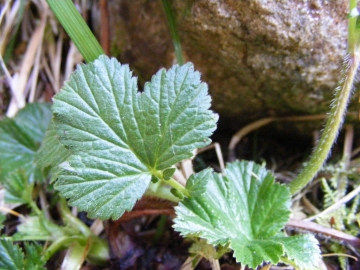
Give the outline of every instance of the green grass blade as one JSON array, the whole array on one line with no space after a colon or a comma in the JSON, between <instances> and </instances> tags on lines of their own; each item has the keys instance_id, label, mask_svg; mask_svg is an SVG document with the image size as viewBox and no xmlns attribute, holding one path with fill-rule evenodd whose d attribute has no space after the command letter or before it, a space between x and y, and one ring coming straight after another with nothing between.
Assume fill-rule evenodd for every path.
<instances>
[{"instance_id":1,"label":"green grass blade","mask_svg":"<svg viewBox=\"0 0 360 270\"><path fill-rule=\"evenodd\" d=\"M60 1L56 0L47 0L47 2L54 13L82 55L87 62L91 62L98 58L101 54L105 54L103 50L91 31L75 7L71 0L64 0Z\"/></svg>"},{"instance_id":2,"label":"green grass blade","mask_svg":"<svg viewBox=\"0 0 360 270\"><path fill-rule=\"evenodd\" d=\"M173 41L176 58L177 61L179 65L183 65L184 61L183 58L181 45L180 38L177 27L175 18L169 3L171 1L167 0L162 0L162 4L165 12L166 17L170 30L171 36Z\"/></svg>"}]
</instances>

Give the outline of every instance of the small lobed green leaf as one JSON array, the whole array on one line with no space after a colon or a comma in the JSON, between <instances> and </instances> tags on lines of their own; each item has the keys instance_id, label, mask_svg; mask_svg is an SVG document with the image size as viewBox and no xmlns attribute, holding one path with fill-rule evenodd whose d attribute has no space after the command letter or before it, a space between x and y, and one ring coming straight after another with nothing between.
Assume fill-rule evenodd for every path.
<instances>
[{"instance_id":1,"label":"small lobed green leaf","mask_svg":"<svg viewBox=\"0 0 360 270\"><path fill-rule=\"evenodd\" d=\"M151 182L155 184L159 182L157 181L161 181L160 180L157 176L153 175L151 177Z\"/></svg>"},{"instance_id":2,"label":"small lobed green leaf","mask_svg":"<svg viewBox=\"0 0 360 270\"><path fill-rule=\"evenodd\" d=\"M6 118L0 121L0 182L3 182L8 173L21 169L25 170L31 181L34 179L38 180L42 178L40 171L36 167L34 163L34 155L39 147L44 135L46 127L49 123L51 116L50 105L46 103L33 103L28 105L17 113L17 114L13 119Z\"/></svg>"},{"instance_id":3,"label":"small lobed green leaf","mask_svg":"<svg viewBox=\"0 0 360 270\"><path fill-rule=\"evenodd\" d=\"M145 87L143 93L138 92L136 79L132 75L127 65L121 65L117 60L101 56L94 62L87 65L80 65L58 95L54 99L53 109L56 132L62 144L71 151L71 157L61 164L62 169L54 186L66 197L70 198L69 203L88 213L90 217L118 219L125 211L131 210L136 201L145 193L152 176L152 172L166 170L178 162L191 156L194 149L210 144L209 138L216 126L218 116L209 110L211 98L208 96L207 85L200 81L200 74L194 70L192 65L175 66L168 71L160 70Z\"/></svg>"},{"instance_id":4,"label":"small lobed green leaf","mask_svg":"<svg viewBox=\"0 0 360 270\"><path fill-rule=\"evenodd\" d=\"M228 164L223 175L215 173L209 173L207 177L208 181L205 192L199 196L186 198L175 208L177 216L174 221L174 228L184 236L196 236L206 239L210 244L223 246L227 245L233 250L237 261L254 269L264 261L278 263L281 257L287 255L297 263L301 263L304 256L295 252L299 246L292 248L292 242L296 239L283 240L276 237L289 219L290 211L291 196L288 187L275 183L273 175L264 168L252 162L242 161L244 162L236 162ZM319 254L311 243L311 247L314 252L313 258L317 258ZM192 181L197 184L197 178L201 178L202 174L197 174Z\"/></svg>"},{"instance_id":5,"label":"small lobed green leaf","mask_svg":"<svg viewBox=\"0 0 360 270\"><path fill-rule=\"evenodd\" d=\"M0 269L14 270L23 269L24 263L24 255L21 249L18 245L13 244L9 239L0 239Z\"/></svg>"},{"instance_id":6,"label":"small lobed green leaf","mask_svg":"<svg viewBox=\"0 0 360 270\"><path fill-rule=\"evenodd\" d=\"M190 195L195 197L200 195L205 192L207 184L211 176L212 170L213 169L206 169L196 174L194 174L190 176L186 183L186 188L190 194Z\"/></svg>"},{"instance_id":7,"label":"small lobed green leaf","mask_svg":"<svg viewBox=\"0 0 360 270\"><path fill-rule=\"evenodd\" d=\"M27 204L31 202L32 201L33 183L29 183L27 174L26 174L24 170L20 169L8 174L5 179L4 185L5 189L5 199L7 203L14 203Z\"/></svg>"},{"instance_id":8,"label":"small lobed green leaf","mask_svg":"<svg viewBox=\"0 0 360 270\"><path fill-rule=\"evenodd\" d=\"M43 247L35 242L36 243L31 243L25 242L25 243L24 247L26 256L25 255L24 265L24 269L45 270L46 270L45 266L45 262L42 255L43 251Z\"/></svg>"},{"instance_id":9,"label":"small lobed green leaf","mask_svg":"<svg viewBox=\"0 0 360 270\"><path fill-rule=\"evenodd\" d=\"M165 169L163 172L163 176L164 180L168 180L172 177L176 170L176 168L167 168L169 169Z\"/></svg>"},{"instance_id":10,"label":"small lobed green leaf","mask_svg":"<svg viewBox=\"0 0 360 270\"><path fill-rule=\"evenodd\" d=\"M44 266L46 262L42 258L43 247L36 243L31 243L25 242L24 244L25 256L22 249L18 245L13 243L10 239L0 239L0 269L9 270L29 269L30 270L43 270L47 269Z\"/></svg>"}]
</instances>

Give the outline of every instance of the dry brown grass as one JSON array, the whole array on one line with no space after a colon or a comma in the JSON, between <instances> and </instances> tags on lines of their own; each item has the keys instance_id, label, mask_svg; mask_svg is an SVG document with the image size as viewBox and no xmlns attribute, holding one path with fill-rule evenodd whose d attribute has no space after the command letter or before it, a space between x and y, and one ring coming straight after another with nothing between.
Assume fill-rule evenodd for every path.
<instances>
[{"instance_id":1,"label":"dry brown grass","mask_svg":"<svg viewBox=\"0 0 360 270\"><path fill-rule=\"evenodd\" d=\"M74 69L76 64L82 61L82 57L59 25L50 10L45 0L19 1L6 0L1 7L0 24L0 57L2 71L0 77L2 93L9 92L9 100L3 102L3 111L10 117L15 115L18 110L25 106L25 104L37 101L50 101L52 96L60 90L64 80L66 80ZM85 1L81 1L78 6L83 8ZM3 58L7 55L7 59Z\"/></svg>"}]
</instances>

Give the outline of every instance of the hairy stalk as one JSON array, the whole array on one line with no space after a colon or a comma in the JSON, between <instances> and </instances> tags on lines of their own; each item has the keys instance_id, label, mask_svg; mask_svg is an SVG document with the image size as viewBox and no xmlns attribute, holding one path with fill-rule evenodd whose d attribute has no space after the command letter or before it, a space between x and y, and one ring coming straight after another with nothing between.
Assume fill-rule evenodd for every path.
<instances>
[{"instance_id":1,"label":"hairy stalk","mask_svg":"<svg viewBox=\"0 0 360 270\"><path fill-rule=\"evenodd\" d=\"M356 8L357 0L350 0L350 11L348 31L349 31L348 38L348 55L345 59L345 63L343 69L340 83L336 90L332 106L320 139L311 157L307 164L296 178L289 185L291 193L294 194L299 191L313 179L324 163L329 155L332 146L337 136L342 124L349 100L351 96L351 91L359 64L359 48L358 44L360 35L359 30L355 25L359 15Z\"/></svg>"},{"instance_id":2,"label":"hairy stalk","mask_svg":"<svg viewBox=\"0 0 360 270\"><path fill-rule=\"evenodd\" d=\"M296 178L289 185L291 193L294 194L299 191L313 179L326 160L330 152L332 146L337 136L346 112L348 102L351 96L351 91L359 63L359 56L357 53L349 56L343 71L343 78L340 83L340 86L337 88L330 112L320 139L310 159L307 164Z\"/></svg>"}]
</instances>

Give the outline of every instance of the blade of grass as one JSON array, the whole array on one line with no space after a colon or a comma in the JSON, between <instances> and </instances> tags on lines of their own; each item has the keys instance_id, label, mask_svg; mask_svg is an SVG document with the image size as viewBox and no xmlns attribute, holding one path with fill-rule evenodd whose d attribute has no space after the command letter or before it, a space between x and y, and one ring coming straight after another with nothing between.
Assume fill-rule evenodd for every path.
<instances>
[{"instance_id":1,"label":"blade of grass","mask_svg":"<svg viewBox=\"0 0 360 270\"><path fill-rule=\"evenodd\" d=\"M87 62L91 62L98 58L101 54L105 54L99 43L75 7L71 0L64 0L60 1L56 0L47 0L47 2L54 13L82 55Z\"/></svg>"},{"instance_id":2,"label":"blade of grass","mask_svg":"<svg viewBox=\"0 0 360 270\"><path fill-rule=\"evenodd\" d=\"M169 3L171 1L167 0L162 0L162 4L165 12L166 17L170 30L171 36L173 41L176 58L177 61L179 65L183 65L184 61L183 58L181 45L180 38L174 15Z\"/></svg>"}]
</instances>

